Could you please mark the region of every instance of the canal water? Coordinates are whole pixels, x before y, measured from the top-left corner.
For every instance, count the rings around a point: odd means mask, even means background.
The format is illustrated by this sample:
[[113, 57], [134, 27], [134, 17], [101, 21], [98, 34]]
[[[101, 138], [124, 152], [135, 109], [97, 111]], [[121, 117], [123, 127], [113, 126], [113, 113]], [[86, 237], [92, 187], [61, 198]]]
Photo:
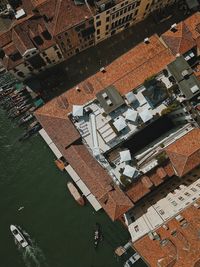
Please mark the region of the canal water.
[[[102, 210], [96, 214], [89, 203], [84, 207], [81, 207], [75, 202], [66, 189], [66, 181], [71, 178], [65, 173], [60, 172], [54, 165], [54, 156], [39, 135], [33, 137], [24, 143], [19, 143], [18, 138], [24, 130], [18, 127], [15, 121], [8, 120], [5, 112], [0, 109], [0, 267], [68, 267], [118, 267], [123, 266], [122, 262], [114, 255], [115, 248], [122, 244], [125, 244], [130, 238], [128, 232], [124, 229], [120, 223], [113, 223]], [[14, 241], [9, 229], [10, 224], [16, 224], [22, 227], [25, 232], [29, 234], [33, 246], [31, 249], [21, 250]], [[94, 249], [93, 242], [93, 234], [96, 221], [101, 224], [104, 236], [104, 239], [97, 250]], [[144, 267], [145, 265], [141, 260], [134, 265], [136, 267]], [[19, 207], [25, 207], [19, 211]]]

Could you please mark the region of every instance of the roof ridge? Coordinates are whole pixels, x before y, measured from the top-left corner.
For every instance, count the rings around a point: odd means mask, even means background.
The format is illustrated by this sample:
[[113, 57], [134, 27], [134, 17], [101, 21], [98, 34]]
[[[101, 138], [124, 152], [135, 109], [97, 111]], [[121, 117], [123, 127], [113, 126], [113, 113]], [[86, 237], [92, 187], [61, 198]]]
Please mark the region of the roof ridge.
[[55, 12], [55, 17], [54, 15], [55, 19], [55, 24], [53, 26], [52, 35], [53, 37], [55, 32], [58, 19], [58, 16], [60, 8], [62, 1], [63, 0], [57, 0]]

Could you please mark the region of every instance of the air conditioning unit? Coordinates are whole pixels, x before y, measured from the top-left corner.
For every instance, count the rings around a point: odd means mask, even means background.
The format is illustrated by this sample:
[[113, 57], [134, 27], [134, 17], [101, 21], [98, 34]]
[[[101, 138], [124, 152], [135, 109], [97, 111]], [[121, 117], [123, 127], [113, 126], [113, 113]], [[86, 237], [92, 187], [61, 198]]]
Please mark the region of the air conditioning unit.
[[101, 67], [100, 70], [102, 73], [105, 73], [106, 71], [105, 67]]
[[189, 74], [188, 70], [183, 70], [182, 73], [182, 75], [184, 78], [189, 75]]
[[175, 22], [172, 26], [171, 24], [170, 30], [172, 31], [177, 30], [177, 24]]

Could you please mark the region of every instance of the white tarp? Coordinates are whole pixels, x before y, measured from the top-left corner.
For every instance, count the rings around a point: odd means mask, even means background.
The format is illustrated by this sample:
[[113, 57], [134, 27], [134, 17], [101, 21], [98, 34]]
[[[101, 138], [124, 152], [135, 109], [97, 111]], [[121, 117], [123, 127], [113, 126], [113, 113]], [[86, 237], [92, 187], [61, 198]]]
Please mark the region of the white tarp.
[[90, 194], [86, 197], [87, 199], [93, 207], [95, 210], [96, 211], [100, 210], [102, 207], [101, 206], [93, 194]]
[[62, 155], [60, 151], [58, 149], [54, 143], [53, 143], [49, 144], [49, 146], [50, 148], [54, 154], [58, 159], [62, 157]]
[[129, 150], [124, 150], [126, 151], [122, 151], [120, 152], [120, 156], [121, 162], [123, 162], [130, 161], [131, 159], [131, 155]]
[[125, 118], [128, 120], [135, 122], [137, 118], [138, 113], [136, 113], [138, 112], [134, 110], [129, 108], [126, 112]]
[[48, 145], [49, 145], [53, 142], [45, 130], [42, 128], [39, 132], [39, 133], [47, 144]]
[[76, 182], [77, 185], [81, 191], [85, 196], [87, 196], [91, 193], [87, 186], [85, 184], [82, 180], [80, 180]]
[[129, 165], [126, 165], [124, 171], [123, 170], [123, 175], [124, 175], [131, 178], [133, 177], [136, 170], [137, 169]]
[[121, 116], [119, 116], [114, 122], [113, 124], [117, 130], [118, 131], [120, 131], [124, 129], [127, 125], [125, 119]]
[[137, 100], [137, 99], [134, 93], [132, 92], [130, 92], [125, 95], [125, 96], [127, 100], [128, 104], [130, 104]]
[[139, 114], [141, 118], [144, 123], [152, 119], [153, 117], [153, 115], [152, 115], [150, 110], [146, 109], [144, 109], [144, 110], [139, 113]]
[[81, 105], [73, 105], [73, 113], [72, 111], [73, 116], [79, 116], [77, 117], [82, 116], [83, 116], [83, 106]]

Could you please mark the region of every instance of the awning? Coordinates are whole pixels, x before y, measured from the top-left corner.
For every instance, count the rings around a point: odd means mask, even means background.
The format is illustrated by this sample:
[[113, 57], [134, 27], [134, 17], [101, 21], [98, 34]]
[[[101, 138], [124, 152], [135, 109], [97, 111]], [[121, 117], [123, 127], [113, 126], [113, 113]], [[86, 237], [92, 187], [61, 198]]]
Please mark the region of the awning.
[[146, 109], [144, 109], [144, 110], [139, 113], [139, 114], [141, 118], [144, 123], [152, 119], [153, 117], [153, 115], [152, 115], [150, 110]]
[[114, 126], [117, 130], [118, 131], [120, 131], [124, 129], [127, 125], [125, 119], [121, 116], [119, 116], [114, 122], [113, 124]]
[[123, 162], [130, 161], [131, 159], [131, 155], [129, 150], [124, 150], [126, 151], [122, 151], [120, 152], [120, 156], [121, 162]]
[[73, 105], [73, 113], [72, 111], [73, 116], [79, 116], [77, 117], [82, 116], [83, 116], [83, 106], [81, 105]]
[[132, 109], [128, 109], [126, 113], [125, 117], [127, 120], [135, 122], [137, 118], [138, 113], [136, 113], [138, 112]]
[[124, 171], [123, 170], [123, 175], [124, 175], [131, 178], [133, 177], [136, 170], [137, 169], [129, 165], [126, 165]]

